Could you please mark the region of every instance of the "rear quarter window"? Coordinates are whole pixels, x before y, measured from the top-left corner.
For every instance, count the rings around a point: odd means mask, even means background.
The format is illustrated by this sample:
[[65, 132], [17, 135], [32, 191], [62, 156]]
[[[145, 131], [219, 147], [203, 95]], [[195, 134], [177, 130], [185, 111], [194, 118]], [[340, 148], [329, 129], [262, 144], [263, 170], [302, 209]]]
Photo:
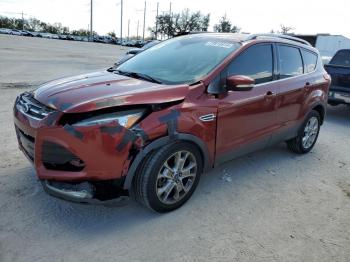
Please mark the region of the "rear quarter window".
[[280, 79], [283, 79], [303, 74], [303, 64], [299, 48], [294, 47], [285, 45], [278, 45], [279, 59]]
[[317, 60], [318, 58], [316, 54], [302, 49], [302, 54], [304, 62], [305, 69], [305, 73], [309, 73], [314, 71], [316, 68]]

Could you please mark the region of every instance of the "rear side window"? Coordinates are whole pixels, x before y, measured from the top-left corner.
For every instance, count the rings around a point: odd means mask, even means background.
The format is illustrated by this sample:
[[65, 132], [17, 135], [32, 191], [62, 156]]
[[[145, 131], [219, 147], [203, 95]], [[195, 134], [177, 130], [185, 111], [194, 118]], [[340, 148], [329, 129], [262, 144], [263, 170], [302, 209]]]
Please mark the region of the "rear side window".
[[264, 45], [256, 45], [251, 47], [246, 50], [236, 58], [234, 60], [228, 67], [228, 76], [237, 75], [243, 75], [248, 76], [254, 79], [256, 84], [259, 84], [271, 81], [273, 80], [273, 60], [272, 45], [268, 44]]
[[329, 64], [331, 64], [343, 66], [350, 66], [350, 50], [339, 50], [331, 60]]
[[278, 46], [279, 54], [280, 78], [281, 79], [283, 79], [303, 74], [303, 64], [301, 56], [299, 49], [294, 47], [284, 45], [280, 45]]
[[302, 49], [302, 54], [304, 62], [305, 69], [305, 73], [309, 73], [315, 70], [317, 62], [317, 55], [308, 51]]

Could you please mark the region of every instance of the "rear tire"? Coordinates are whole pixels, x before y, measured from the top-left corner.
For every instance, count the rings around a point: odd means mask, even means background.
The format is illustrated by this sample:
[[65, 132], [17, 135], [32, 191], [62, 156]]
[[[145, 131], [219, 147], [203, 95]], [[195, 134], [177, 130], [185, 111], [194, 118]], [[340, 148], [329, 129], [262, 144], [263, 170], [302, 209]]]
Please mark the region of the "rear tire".
[[313, 110], [308, 114], [308, 115], [298, 132], [298, 135], [294, 138], [287, 141], [286, 142], [289, 149], [290, 150], [295, 153], [300, 154], [304, 154], [309, 152], [314, 146], [317, 140], [319, 134], [320, 128], [321, 119], [320, 115], [317, 111]]
[[171, 211], [180, 207], [190, 198], [197, 186], [203, 169], [203, 160], [200, 152], [194, 144], [182, 141], [177, 141], [152, 152], [146, 157], [140, 167], [139, 171], [134, 179], [133, 188], [136, 195], [136, 199], [145, 206], [157, 212], [163, 213]]

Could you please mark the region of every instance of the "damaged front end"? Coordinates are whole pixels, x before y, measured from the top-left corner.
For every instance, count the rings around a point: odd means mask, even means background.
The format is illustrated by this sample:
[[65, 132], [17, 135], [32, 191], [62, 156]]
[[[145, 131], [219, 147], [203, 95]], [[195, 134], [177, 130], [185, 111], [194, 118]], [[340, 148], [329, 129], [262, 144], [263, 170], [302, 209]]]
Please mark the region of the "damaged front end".
[[124, 205], [129, 200], [129, 196], [128, 191], [123, 189], [121, 184], [121, 180], [102, 181], [80, 182], [62, 182], [46, 180], [42, 180], [42, 185], [46, 193], [50, 194], [52, 196], [68, 201], [77, 203], [88, 204], [103, 204]]
[[[14, 109], [15, 125], [20, 147], [27, 157], [33, 162], [38, 176], [46, 192], [53, 196], [70, 201], [81, 203], [92, 203], [96, 204], [112, 202], [125, 202], [129, 195], [129, 188], [125, 188], [125, 182], [130, 166], [138, 153], [149, 143], [155, 139], [166, 135], [170, 129], [174, 132], [176, 128], [175, 118], [179, 116], [179, 111], [169, 109], [177, 106], [182, 100], [165, 103], [148, 105], [137, 105], [109, 107], [83, 113], [66, 113], [53, 109], [42, 118], [35, 119], [24, 112], [23, 106], [19, 106], [17, 101]], [[22, 95], [35, 101], [34, 97], [27, 93]], [[27, 139], [31, 143], [29, 148], [26, 144]]]

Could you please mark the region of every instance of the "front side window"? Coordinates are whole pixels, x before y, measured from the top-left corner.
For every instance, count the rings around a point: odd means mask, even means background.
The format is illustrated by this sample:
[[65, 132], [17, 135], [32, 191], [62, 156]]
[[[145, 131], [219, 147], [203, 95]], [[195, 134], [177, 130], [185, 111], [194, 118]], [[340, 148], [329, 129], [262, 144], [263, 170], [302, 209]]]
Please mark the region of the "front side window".
[[134, 57], [120, 65], [117, 69], [126, 72], [130, 72], [147, 75], [166, 84], [172, 84], [193, 83], [200, 80], [209, 73], [225, 59], [229, 55], [240, 47], [239, 43], [233, 40], [221, 37], [210, 37], [197, 35], [189, 36], [177, 37], [160, 43], [140, 53]]
[[301, 56], [299, 49], [294, 47], [283, 45], [279, 45], [278, 47], [279, 55], [280, 77], [280, 79], [283, 79], [303, 74], [303, 64]]
[[305, 73], [309, 73], [314, 71], [316, 67], [317, 61], [317, 55], [314, 53], [304, 50], [302, 50], [302, 52], [305, 68]]
[[273, 56], [272, 45], [268, 44], [261, 44], [250, 47], [237, 57], [233, 61], [228, 68], [228, 76], [237, 75], [243, 75], [251, 77], [255, 80], [255, 84], [259, 84], [268, 82], [273, 80]]

